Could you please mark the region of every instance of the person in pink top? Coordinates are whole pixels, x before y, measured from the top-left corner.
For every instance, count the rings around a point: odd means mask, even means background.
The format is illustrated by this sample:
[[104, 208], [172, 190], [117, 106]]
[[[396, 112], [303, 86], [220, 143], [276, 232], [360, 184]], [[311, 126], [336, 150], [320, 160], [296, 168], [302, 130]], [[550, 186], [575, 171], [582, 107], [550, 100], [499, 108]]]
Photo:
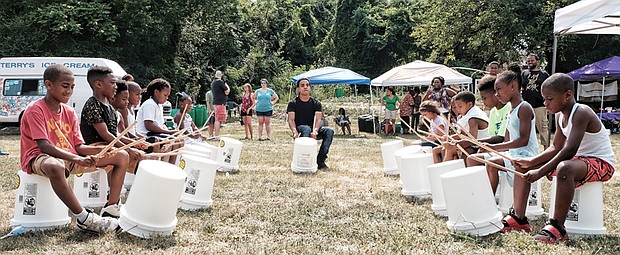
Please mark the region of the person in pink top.
[[245, 131], [245, 139], [253, 140], [252, 117], [253, 113], [253, 109], [257, 102], [254, 99], [254, 94], [251, 86], [248, 82], [242, 86], [244, 91], [242, 97], [241, 112], [242, 120], [244, 125]]
[[36, 174], [49, 178], [53, 190], [60, 199], [73, 213], [77, 219], [77, 226], [82, 230], [99, 233], [118, 229], [118, 220], [111, 217], [102, 217], [82, 207], [65, 178], [71, 174], [75, 174], [96, 171], [98, 167], [104, 167], [108, 173], [108, 181], [110, 188], [108, 203], [115, 204], [120, 200], [120, 192], [123, 184], [125, 173], [129, 163], [129, 157], [126, 151], [120, 151], [114, 154], [106, 153], [100, 158], [93, 156], [101, 151], [101, 147], [88, 146], [84, 144], [74, 110], [66, 104], [72, 95], [74, 86], [74, 77], [71, 71], [62, 65], [56, 64], [48, 66], [43, 75], [46, 91], [46, 96], [33, 102], [26, 108], [20, 123], [20, 161], [22, 170], [29, 174]]

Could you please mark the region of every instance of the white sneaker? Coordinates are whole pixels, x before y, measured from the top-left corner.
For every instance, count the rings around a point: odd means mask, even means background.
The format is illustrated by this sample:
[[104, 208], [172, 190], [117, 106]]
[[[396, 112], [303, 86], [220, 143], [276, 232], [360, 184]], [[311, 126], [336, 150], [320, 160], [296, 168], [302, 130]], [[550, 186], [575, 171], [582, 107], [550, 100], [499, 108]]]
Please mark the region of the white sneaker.
[[103, 217], [108, 217], [117, 218], [117, 220], [120, 216], [120, 209], [122, 205], [120, 203], [118, 204], [109, 205], [101, 209], [100, 214]]
[[119, 227], [118, 220], [114, 218], [108, 217], [102, 217], [88, 210], [88, 215], [85, 221], [81, 222], [77, 219], [77, 225], [81, 230], [89, 232], [97, 233], [101, 233], [115, 230]]

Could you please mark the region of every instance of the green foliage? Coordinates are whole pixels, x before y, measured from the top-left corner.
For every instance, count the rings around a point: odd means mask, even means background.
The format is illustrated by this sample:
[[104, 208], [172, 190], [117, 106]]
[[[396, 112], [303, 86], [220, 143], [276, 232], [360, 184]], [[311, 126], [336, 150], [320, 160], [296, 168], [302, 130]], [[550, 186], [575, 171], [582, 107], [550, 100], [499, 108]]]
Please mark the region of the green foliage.
[[[475, 1], [457, 0], [437, 0], [421, 1], [399, 0], [261, 0], [254, 2], [247, 0], [180, 1], [166, 0], [121, 0], [99, 1], [70, 0], [20, 1], [7, 1], [0, 6], [0, 56], [72, 56], [109, 58], [118, 62], [144, 86], [154, 78], [166, 78], [173, 84], [173, 92], [186, 91], [201, 103], [216, 70], [222, 70], [235, 98], [244, 83], [251, 83], [256, 90], [261, 78], [267, 78], [279, 94], [288, 94], [291, 77], [309, 69], [331, 65], [350, 69], [373, 78], [395, 66], [420, 59], [453, 65], [483, 69], [488, 61], [497, 60], [503, 63], [520, 61], [519, 57], [530, 52], [537, 52], [550, 70], [553, 18], [555, 10], [578, 0], [516, 1], [486, 0]], [[600, 35], [578, 35], [559, 38], [558, 71], [569, 71], [587, 63], [620, 54], [617, 45], [620, 41], [620, 36]], [[325, 97], [334, 94], [326, 90]], [[319, 88], [315, 93], [323, 95]]]
[[333, 43], [334, 53], [337, 65], [354, 70], [371, 77], [377, 76], [395, 66], [419, 58], [424, 51], [418, 49], [410, 35], [413, 29], [419, 21], [418, 13], [421, 3], [414, 1], [395, 1], [389, 2], [377, 1], [345, 0], [339, 4], [333, 29], [326, 43]]

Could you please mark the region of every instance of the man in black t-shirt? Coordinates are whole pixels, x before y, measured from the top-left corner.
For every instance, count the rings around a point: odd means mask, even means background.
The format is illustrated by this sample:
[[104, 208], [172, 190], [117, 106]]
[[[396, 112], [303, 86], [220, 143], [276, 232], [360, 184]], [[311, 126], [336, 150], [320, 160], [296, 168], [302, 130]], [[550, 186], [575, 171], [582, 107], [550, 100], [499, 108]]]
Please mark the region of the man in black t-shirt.
[[227, 95], [229, 94], [230, 90], [227, 84], [222, 80], [223, 74], [221, 71], [216, 71], [215, 76], [215, 80], [211, 84], [211, 89], [213, 97], [214, 115], [215, 119], [214, 128], [214, 136], [220, 136], [220, 123], [226, 122], [226, 118], [227, 116], [226, 111]]
[[297, 81], [297, 87], [298, 97], [288, 103], [287, 110], [289, 127], [294, 134], [294, 138], [303, 137], [309, 137], [323, 140], [317, 156], [318, 169], [327, 169], [328, 167], [325, 163], [333, 138], [334, 133], [333, 129], [321, 125], [323, 116], [321, 103], [310, 96], [310, 82], [308, 78], [303, 78]]
[[542, 83], [549, 77], [549, 74], [543, 70], [539, 70], [538, 63], [539, 57], [535, 54], [531, 54], [527, 56], [528, 70], [525, 70], [522, 74], [522, 98], [534, 108], [535, 121], [535, 125], [539, 135], [541, 143], [545, 149], [549, 147], [548, 122], [547, 112], [544, 106], [544, 100], [540, 91]]

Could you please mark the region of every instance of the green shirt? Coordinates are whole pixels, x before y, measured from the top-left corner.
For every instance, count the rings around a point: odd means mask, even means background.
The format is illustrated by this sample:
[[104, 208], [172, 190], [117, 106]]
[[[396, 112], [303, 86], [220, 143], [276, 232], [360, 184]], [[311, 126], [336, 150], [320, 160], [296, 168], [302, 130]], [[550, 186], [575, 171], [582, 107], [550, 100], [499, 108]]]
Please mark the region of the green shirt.
[[398, 100], [399, 99], [398, 96], [394, 95], [393, 96], [391, 100], [388, 96], [384, 96], [383, 99], [385, 101], [385, 105], [386, 109], [392, 111], [396, 110], [396, 103]]
[[498, 110], [496, 107], [490, 110], [489, 119], [489, 129], [488, 131], [491, 136], [499, 136], [504, 137], [505, 135], [507, 122], [507, 118], [512, 108], [510, 103], [507, 103], [504, 107]]
[[205, 96], [208, 107], [209, 113], [213, 111], [214, 111], [213, 100], [213, 96], [211, 91], [207, 91]]

